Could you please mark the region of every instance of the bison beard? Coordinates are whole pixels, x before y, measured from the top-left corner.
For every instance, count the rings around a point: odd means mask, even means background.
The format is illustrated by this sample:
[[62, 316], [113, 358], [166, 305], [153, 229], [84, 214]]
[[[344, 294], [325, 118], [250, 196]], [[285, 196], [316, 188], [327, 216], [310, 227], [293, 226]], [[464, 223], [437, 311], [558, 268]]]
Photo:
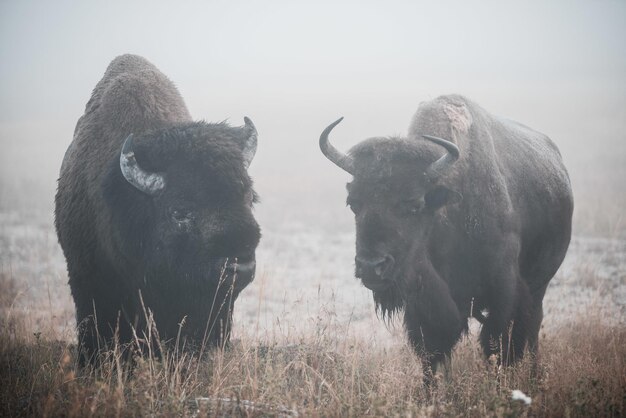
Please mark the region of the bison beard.
[[328, 136], [341, 119], [328, 126], [320, 137], [320, 149], [328, 159], [354, 177], [348, 185], [348, 204], [355, 214], [356, 230], [356, 276], [372, 291], [377, 308], [385, 318], [403, 310], [405, 327], [412, 346], [422, 357], [427, 382], [431, 381], [433, 371], [450, 356], [453, 347], [468, 327], [468, 318], [475, 317], [482, 325], [480, 340], [486, 356], [497, 355], [504, 365], [519, 360], [527, 346], [536, 361], [538, 354], [538, 335], [542, 319], [542, 302], [547, 286], [562, 262], [570, 242], [573, 201], [568, 175], [557, 148], [546, 136], [515, 122], [497, 118], [464, 97], [452, 95], [421, 104], [412, 120], [408, 137], [373, 138], [363, 141], [344, 154], [330, 144]]
[[141, 57], [126, 55], [114, 59], [95, 89], [83, 115], [78, 121], [73, 140], [63, 161], [56, 198], [55, 221], [58, 237], [67, 261], [69, 281], [76, 307], [81, 364], [97, 361], [99, 352], [116, 344], [139, 343], [139, 348], [159, 349], [161, 340], [190, 347], [222, 345], [228, 341], [234, 301], [243, 288], [253, 280], [255, 268], [255, 251], [260, 238], [260, 230], [252, 214], [252, 206], [256, 198], [247, 170], [256, 149], [256, 129], [247, 117], [243, 127], [232, 127], [225, 123], [212, 124], [192, 121], [181, 97], [171, 82], [151, 64]]

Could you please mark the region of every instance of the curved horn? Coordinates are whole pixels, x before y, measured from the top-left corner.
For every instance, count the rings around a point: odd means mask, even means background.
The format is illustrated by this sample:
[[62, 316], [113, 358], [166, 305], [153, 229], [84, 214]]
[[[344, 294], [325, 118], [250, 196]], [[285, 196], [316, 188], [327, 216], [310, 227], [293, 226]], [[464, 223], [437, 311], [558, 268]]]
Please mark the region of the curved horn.
[[161, 174], [148, 172], [143, 170], [137, 163], [132, 146], [132, 142], [133, 134], [130, 134], [124, 142], [120, 155], [120, 169], [125, 179], [132, 185], [139, 190], [149, 195], [153, 195], [165, 188], [165, 177]]
[[354, 161], [352, 157], [337, 150], [329, 141], [328, 137], [333, 128], [343, 120], [343, 116], [329, 125], [322, 133], [320, 137], [319, 144], [322, 153], [332, 162], [350, 174], [354, 175]]
[[244, 160], [244, 167], [247, 169], [251, 163], [255, 155], [257, 148], [257, 131], [254, 124], [248, 117], [244, 117], [244, 121], [245, 125], [244, 130], [248, 133], [248, 137], [244, 143], [244, 147], [242, 151]]
[[445, 174], [458, 159], [460, 155], [459, 148], [453, 143], [447, 140], [429, 135], [423, 135], [421, 136], [437, 144], [442, 146], [447, 150], [446, 154], [431, 164], [427, 169], [425, 174], [429, 180], [433, 181], [442, 175]]

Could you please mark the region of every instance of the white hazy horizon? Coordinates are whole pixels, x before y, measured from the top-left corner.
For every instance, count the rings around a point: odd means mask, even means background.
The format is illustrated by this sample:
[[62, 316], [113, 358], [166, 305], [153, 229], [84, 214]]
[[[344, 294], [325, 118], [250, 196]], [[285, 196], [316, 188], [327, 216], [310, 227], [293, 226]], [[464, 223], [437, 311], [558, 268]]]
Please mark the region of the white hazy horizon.
[[259, 130], [259, 148], [251, 170], [264, 205], [280, 204], [288, 193], [292, 201], [329, 199], [328, 207], [340, 207], [346, 176], [322, 157], [316, 141], [325, 126], [342, 115], [346, 120], [333, 132], [333, 142], [343, 150], [368, 137], [405, 133], [419, 102], [452, 92], [465, 95], [493, 113], [513, 119], [549, 135], [560, 148], [574, 179], [585, 177], [589, 161], [606, 159], [617, 166], [626, 166], [626, 3], [622, 1], [389, 1], [300, 2], [286, 1], [245, 2], [237, 1], [171, 2], [69, 2], [4, 1], [0, 3], [0, 149], [0, 177], [4, 184], [18, 184], [21, 180], [45, 184], [43, 199], [50, 202], [61, 159], [92, 90], [113, 57], [132, 52], [150, 60], [177, 85], [194, 118], [242, 125], [244, 116], [250, 116]]

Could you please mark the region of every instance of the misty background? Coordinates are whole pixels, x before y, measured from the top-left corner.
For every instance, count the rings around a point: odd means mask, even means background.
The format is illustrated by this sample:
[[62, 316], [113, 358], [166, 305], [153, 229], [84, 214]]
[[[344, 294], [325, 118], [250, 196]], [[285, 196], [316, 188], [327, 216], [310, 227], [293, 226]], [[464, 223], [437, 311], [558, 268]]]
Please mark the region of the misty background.
[[404, 134], [419, 103], [451, 92], [465, 95], [495, 114], [513, 119], [549, 135], [560, 148], [572, 178], [576, 203], [576, 233], [622, 234], [625, 228], [621, 213], [626, 206], [626, 137], [626, 2], [622, 1], [378, 1], [309, 2], [281, 1], [126, 2], [2, 1], [0, 8], [0, 209], [52, 213], [54, 192], [62, 157], [72, 138], [74, 127], [93, 89], [113, 57], [125, 53], [140, 54], [152, 62], [177, 85], [194, 119], [242, 124], [244, 115], [252, 118], [259, 132], [259, 148], [250, 170], [261, 198], [256, 214], [268, 237], [273, 225], [293, 219], [312, 228], [352, 229], [352, 216], [344, 204], [346, 175], [324, 158], [317, 147], [321, 130], [341, 115], [346, 119], [333, 133], [332, 141], [343, 151], [366, 137]]

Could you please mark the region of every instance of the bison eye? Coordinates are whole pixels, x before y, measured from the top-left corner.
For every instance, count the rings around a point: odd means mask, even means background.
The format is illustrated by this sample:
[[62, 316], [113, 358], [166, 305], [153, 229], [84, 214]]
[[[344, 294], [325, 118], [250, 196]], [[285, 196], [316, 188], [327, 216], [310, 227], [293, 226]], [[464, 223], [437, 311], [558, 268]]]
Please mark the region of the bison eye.
[[188, 223], [192, 220], [192, 215], [191, 211], [186, 210], [182, 209], [176, 209], [171, 212], [171, 217], [175, 222], [183, 224]]

